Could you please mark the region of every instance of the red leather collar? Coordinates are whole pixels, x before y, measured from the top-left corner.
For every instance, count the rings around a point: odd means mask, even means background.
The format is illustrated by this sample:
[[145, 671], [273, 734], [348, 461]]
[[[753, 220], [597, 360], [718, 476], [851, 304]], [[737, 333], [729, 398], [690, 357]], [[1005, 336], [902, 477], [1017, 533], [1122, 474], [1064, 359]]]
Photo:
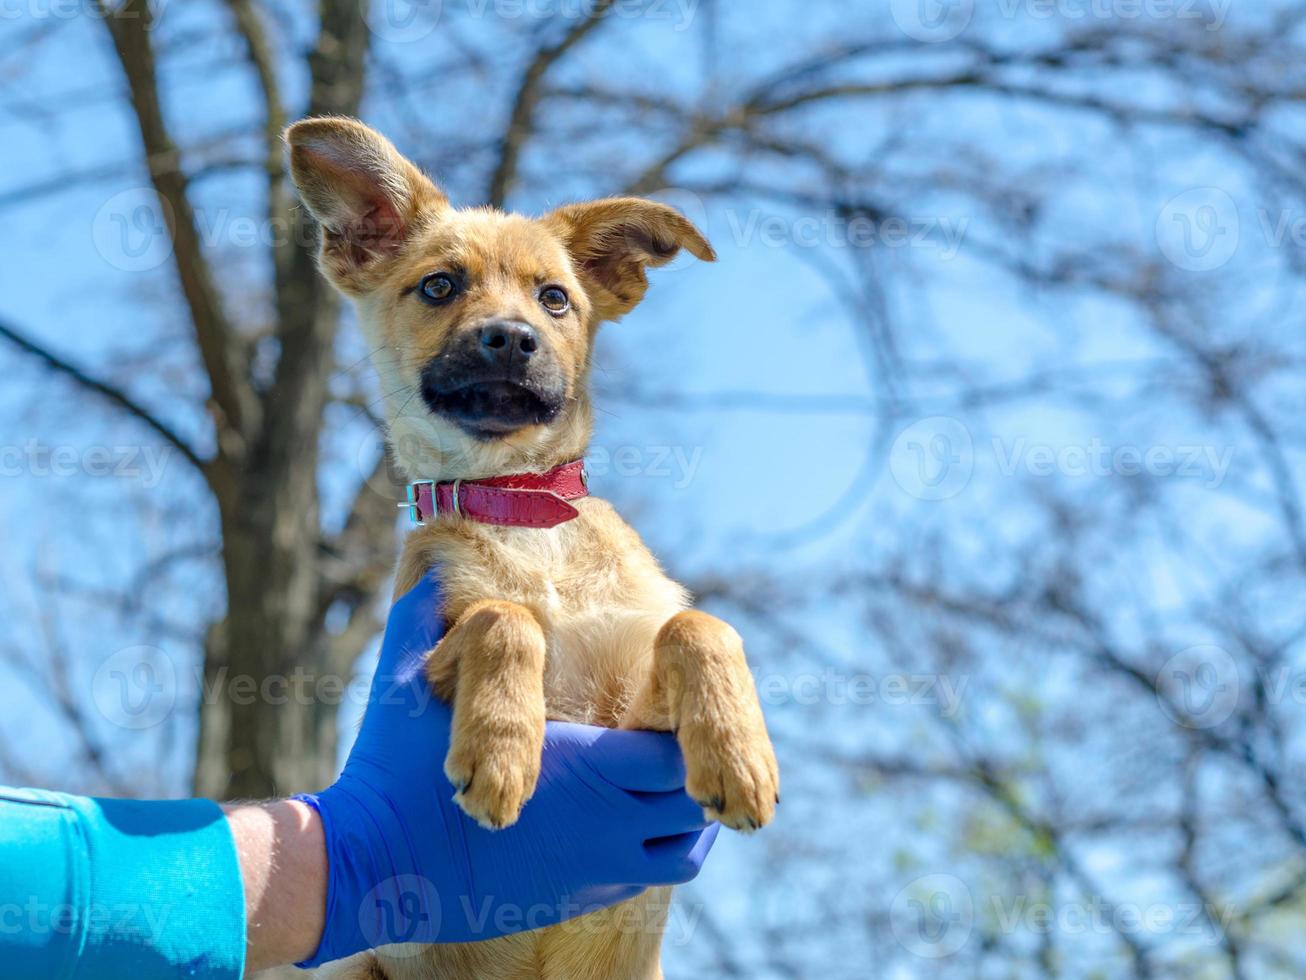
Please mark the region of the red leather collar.
[[557, 466], [544, 473], [516, 474], [480, 480], [458, 480], [446, 482], [418, 481], [407, 486], [408, 502], [399, 506], [408, 508], [412, 523], [420, 525], [440, 515], [453, 514], [478, 522], [504, 526], [549, 528], [575, 518], [580, 512], [569, 502], [589, 494], [583, 459]]

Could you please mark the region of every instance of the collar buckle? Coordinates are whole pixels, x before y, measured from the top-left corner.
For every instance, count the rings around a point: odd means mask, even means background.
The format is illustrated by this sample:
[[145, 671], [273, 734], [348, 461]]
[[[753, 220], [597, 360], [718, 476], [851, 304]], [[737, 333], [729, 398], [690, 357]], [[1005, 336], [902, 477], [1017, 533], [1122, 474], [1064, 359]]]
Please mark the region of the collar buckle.
[[410, 521], [414, 526], [423, 526], [426, 522], [422, 519], [418, 496], [418, 488], [423, 486], [430, 487], [432, 506], [436, 506], [435, 485], [433, 480], [420, 480], [406, 485], [406, 502], [396, 504], [399, 509], [407, 508]]

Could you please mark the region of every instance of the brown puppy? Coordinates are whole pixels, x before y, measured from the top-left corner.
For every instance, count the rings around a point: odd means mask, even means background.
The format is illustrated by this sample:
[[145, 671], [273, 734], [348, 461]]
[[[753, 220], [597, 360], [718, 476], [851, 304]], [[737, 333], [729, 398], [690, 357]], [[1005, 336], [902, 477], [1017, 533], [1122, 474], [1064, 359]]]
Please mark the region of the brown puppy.
[[[304, 120], [288, 129], [292, 175], [304, 202], [322, 226], [321, 270], [355, 304], [382, 380], [394, 457], [410, 479], [470, 480], [546, 470], [584, 455], [593, 429], [588, 378], [597, 326], [631, 311], [647, 291], [646, 267], [666, 264], [682, 247], [706, 261], [715, 255], [700, 233], [676, 211], [651, 201], [623, 198], [565, 206], [537, 220], [485, 209], [454, 210], [438, 188], [379, 134], [353, 119]], [[397, 576], [397, 593], [408, 591], [429, 568], [438, 568], [450, 628], [430, 657], [428, 673], [436, 692], [455, 706], [446, 770], [463, 810], [488, 828], [510, 826], [535, 789], [546, 717], [608, 726], [676, 731], [685, 757], [688, 793], [714, 818], [735, 829], [754, 830], [771, 820], [778, 797], [778, 771], [739, 636], [727, 623], [688, 608], [688, 599], [606, 501], [577, 499], [578, 517], [551, 528], [493, 526], [445, 513], [409, 536]], [[477, 943], [364, 954], [321, 971], [335, 978], [631, 980], [660, 977], [660, 936], [670, 889], [654, 889], [622, 905], [550, 928]]]

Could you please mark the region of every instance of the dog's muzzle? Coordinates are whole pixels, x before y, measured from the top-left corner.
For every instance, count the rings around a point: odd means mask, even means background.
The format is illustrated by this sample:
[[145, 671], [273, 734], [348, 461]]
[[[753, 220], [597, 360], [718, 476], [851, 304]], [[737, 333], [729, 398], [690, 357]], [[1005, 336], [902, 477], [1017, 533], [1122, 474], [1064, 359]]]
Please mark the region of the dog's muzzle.
[[422, 371], [422, 396], [431, 412], [450, 419], [477, 439], [494, 439], [532, 425], [548, 424], [558, 415], [565, 401], [565, 384], [554, 354], [545, 340], [530, 325], [519, 321], [497, 321], [458, 334]]

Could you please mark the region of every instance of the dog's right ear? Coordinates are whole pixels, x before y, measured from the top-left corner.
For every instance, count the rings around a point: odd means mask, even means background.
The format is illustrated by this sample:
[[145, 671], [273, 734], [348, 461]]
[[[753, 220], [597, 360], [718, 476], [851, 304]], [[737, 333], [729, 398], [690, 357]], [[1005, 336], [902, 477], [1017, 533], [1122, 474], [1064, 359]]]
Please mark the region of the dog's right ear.
[[359, 121], [341, 116], [306, 119], [289, 126], [284, 136], [289, 148], [291, 176], [305, 205], [321, 225], [322, 239], [319, 263], [326, 277], [345, 293], [365, 292], [371, 287], [374, 274], [386, 259], [396, 254], [425, 214], [449, 207], [447, 198], [419, 169], [402, 156], [386, 138]]

